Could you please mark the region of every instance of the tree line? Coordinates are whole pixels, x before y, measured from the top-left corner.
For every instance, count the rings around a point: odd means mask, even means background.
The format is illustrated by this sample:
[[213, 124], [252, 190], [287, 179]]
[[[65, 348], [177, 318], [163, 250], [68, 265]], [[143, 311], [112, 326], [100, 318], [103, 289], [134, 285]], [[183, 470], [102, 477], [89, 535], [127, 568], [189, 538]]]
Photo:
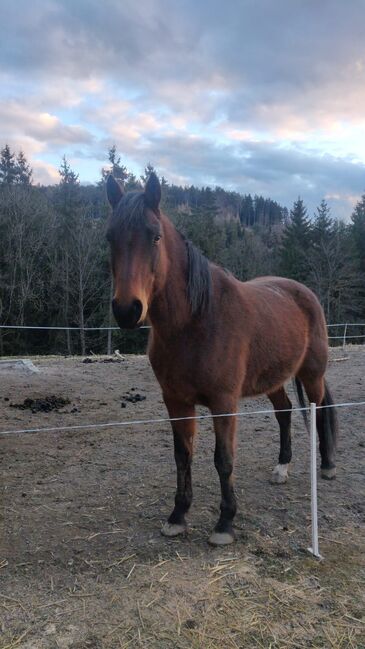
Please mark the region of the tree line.
[[[50, 353], [81, 354], [111, 351], [117, 347], [122, 351], [143, 351], [147, 335], [143, 331], [113, 333], [84, 331], [88, 327], [104, 327], [115, 326], [110, 309], [112, 287], [105, 231], [109, 212], [104, 189], [105, 178], [110, 171], [128, 190], [142, 189], [146, 179], [153, 169], [149, 163], [139, 179], [124, 166], [114, 145], [108, 152], [108, 162], [102, 170], [99, 183], [84, 186], [65, 157], [61, 160], [58, 184], [53, 186], [35, 186], [32, 181], [32, 170], [23, 152], [15, 153], [6, 145], [0, 153], [0, 324], [76, 328], [67, 330], [21, 330], [0, 329], [0, 354]], [[248, 280], [259, 275], [282, 275], [303, 282], [315, 292], [321, 301], [328, 322], [365, 322], [365, 193], [355, 207], [348, 223], [338, 220], [323, 199], [311, 219], [302, 199], [298, 197], [290, 210], [267, 198], [227, 191], [220, 187], [173, 186], [162, 176], [162, 208], [185, 236], [191, 239], [209, 259], [223, 266], [241, 280]]]

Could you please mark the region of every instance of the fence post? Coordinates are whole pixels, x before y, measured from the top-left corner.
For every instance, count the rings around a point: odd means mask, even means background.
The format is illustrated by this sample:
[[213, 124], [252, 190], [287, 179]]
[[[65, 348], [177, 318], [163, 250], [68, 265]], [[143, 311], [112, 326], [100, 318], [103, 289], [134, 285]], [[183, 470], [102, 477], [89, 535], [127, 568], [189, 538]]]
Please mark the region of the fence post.
[[346, 323], [345, 326], [344, 330], [343, 343], [343, 350], [345, 349], [346, 343], [346, 338], [348, 323]]
[[317, 498], [317, 475], [316, 456], [317, 438], [316, 415], [316, 403], [310, 403], [310, 462], [311, 484], [311, 516], [312, 538], [312, 547], [307, 549], [317, 558], [322, 558], [319, 553], [318, 538], [318, 521]]

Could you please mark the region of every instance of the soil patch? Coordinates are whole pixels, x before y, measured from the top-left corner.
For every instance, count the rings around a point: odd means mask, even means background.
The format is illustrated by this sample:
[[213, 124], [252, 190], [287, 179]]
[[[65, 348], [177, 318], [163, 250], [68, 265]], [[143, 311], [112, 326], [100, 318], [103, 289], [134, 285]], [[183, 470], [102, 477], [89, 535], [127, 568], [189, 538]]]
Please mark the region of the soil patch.
[[9, 407], [16, 408], [22, 410], [31, 410], [32, 413], [57, 411], [63, 408], [71, 403], [69, 398], [58, 397], [54, 396], [47, 396], [43, 398], [38, 398], [34, 399], [30, 398], [26, 398], [22, 403], [15, 404], [11, 403]]
[[[300, 412], [293, 412], [293, 458], [287, 485], [272, 485], [269, 480], [279, 451], [279, 428], [273, 414], [248, 414], [271, 407], [266, 397], [245, 400], [239, 403], [238, 439], [235, 479], [238, 508], [235, 524], [237, 543], [225, 548], [211, 548], [206, 541], [219, 516], [220, 488], [214, 464], [214, 433], [211, 419], [200, 420], [193, 467], [194, 502], [188, 516], [189, 532], [179, 539], [162, 538], [160, 529], [173, 507], [176, 478], [172, 433], [168, 421], [97, 428], [97, 423], [151, 420], [168, 417], [160, 390], [146, 356], [126, 356], [123, 363], [82, 363], [79, 358], [36, 358], [40, 372], [31, 376], [10, 371], [0, 382], [0, 431], [33, 428], [55, 428], [54, 432], [0, 436], [0, 649], [277, 649], [365, 649], [364, 526], [365, 480], [365, 407], [339, 409], [338, 474], [335, 482], [318, 480], [319, 549], [325, 560], [319, 562], [306, 552], [310, 542], [310, 464], [309, 439]], [[365, 347], [347, 348], [345, 357], [341, 348], [332, 351], [329, 369], [327, 377], [335, 402], [365, 401]], [[8, 407], [7, 398], [23, 406], [26, 399], [41, 400], [50, 393], [72, 401], [72, 407], [36, 412]], [[90, 429], [58, 431], [57, 427], [90, 424]], [[130, 404], [124, 399], [138, 394], [148, 397]], [[287, 389], [294, 406], [297, 402], [290, 385]], [[121, 411], [121, 398], [129, 406]], [[196, 414], [208, 413], [200, 407]]]

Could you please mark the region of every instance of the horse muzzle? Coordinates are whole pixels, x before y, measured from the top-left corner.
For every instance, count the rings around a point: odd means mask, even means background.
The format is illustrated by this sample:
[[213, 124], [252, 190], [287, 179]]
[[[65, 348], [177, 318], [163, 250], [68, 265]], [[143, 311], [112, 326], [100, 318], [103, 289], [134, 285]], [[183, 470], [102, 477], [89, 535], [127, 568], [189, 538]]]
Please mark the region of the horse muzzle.
[[112, 308], [115, 319], [118, 325], [122, 329], [133, 329], [137, 327], [142, 323], [141, 318], [143, 310], [143, 305], [141, 301], [135, 298], [129, 305], [125, 306], [120, 305], [115, 298], [112, 301]]

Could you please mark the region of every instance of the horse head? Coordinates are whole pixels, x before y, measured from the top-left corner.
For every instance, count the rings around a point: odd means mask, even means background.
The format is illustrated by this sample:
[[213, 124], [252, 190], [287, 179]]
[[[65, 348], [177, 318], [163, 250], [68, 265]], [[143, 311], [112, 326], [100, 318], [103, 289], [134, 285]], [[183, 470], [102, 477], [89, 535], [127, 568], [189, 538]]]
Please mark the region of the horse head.
[[112, 302], [113, 313], [118, 324], [121, 328], [135, 328], [141, 325], [146, 318], [151, 300], [159, 285], [166, 259], [163, 243], [163, 227], [159, 207], [161, 196], [161, 187], [156, 174], [152, 173], [147, 181], [144, 192], [132, 192], [124, 193], [122, 188], [112, 175], [108, 177], [106, 185], [108, 199], [113, 211], [108, 225], [107, 238], [110, 244], [111, 256], [111, 265], [114, 281], [114, 294]]

